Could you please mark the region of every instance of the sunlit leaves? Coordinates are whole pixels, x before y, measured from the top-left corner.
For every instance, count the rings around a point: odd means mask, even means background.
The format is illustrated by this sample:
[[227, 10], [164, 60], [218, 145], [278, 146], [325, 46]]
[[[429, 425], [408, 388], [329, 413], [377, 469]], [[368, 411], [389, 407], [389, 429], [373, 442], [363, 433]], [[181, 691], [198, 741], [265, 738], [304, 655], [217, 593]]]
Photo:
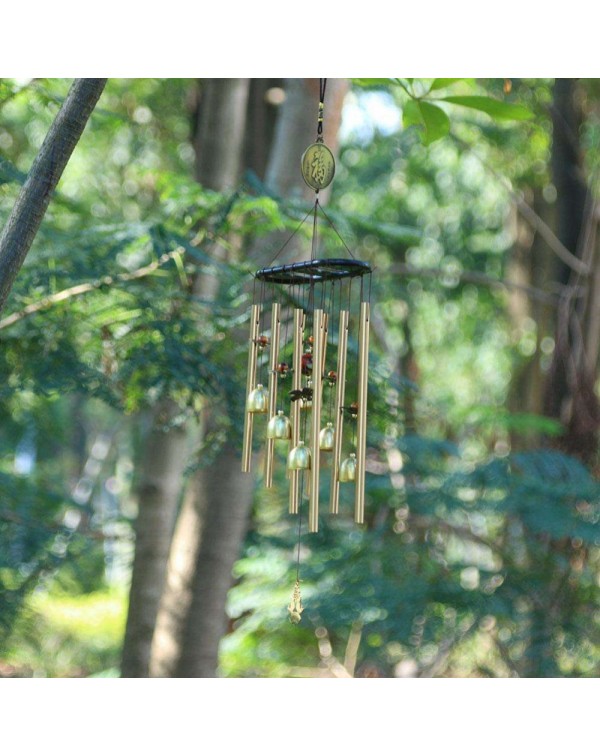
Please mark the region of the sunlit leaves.
[[515, 120], [519, 121], [528, 120], [533, 117], [533, 113], [523, 105], [497, 100], [493, 98], [484, 96], [449, 96], [442, 98], [443, 101], [480, 111], [485, 113], [497, 120]]
[[437, 78], [433, 80], [433, 81], [429, 89], [430, 92], [446, 88], [457, 82], [464, 80], [460, 78]]

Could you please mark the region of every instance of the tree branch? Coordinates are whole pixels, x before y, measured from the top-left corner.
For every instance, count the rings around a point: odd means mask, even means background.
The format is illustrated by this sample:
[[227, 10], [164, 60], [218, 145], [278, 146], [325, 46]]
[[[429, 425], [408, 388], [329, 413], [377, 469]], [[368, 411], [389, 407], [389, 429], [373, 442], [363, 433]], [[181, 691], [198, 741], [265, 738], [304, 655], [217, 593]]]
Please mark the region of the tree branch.
[[467, 143], [454, 134], [452, 136], [456, 143], [476, 157], [484, 168], [496, 178], [505, 188], [514, 201], [519, 212], [532, 228], [536, 230], [544, 240], [550, 249], [571, 269], [583, 276], [589, 275], [590, 271], [589, 267], [584, 263], [564, 245], [552, 230], [524, 199], [521, 193], [514, 189], [508, 179], [500, 174], [479, 154]]
[[106, 84], [107, 79], [76, 79], [50, 128], [17, 199], [0, 237], [0, 311], [4, 305], [19, 271], [38, 231], [53, 193], [73, 151]]
[[163, 255], [155, 261], [145, 266], [130, 272], [118, 274], [114, 276], [105, 276], [94, 281], [78, 284], [43, 298], [0, 320], [0, 330], [8, 327], [28, 316], [66, 300], [98, 289], [104, 286], [110, 286], [117, 282], [125, 282], [138, 279], [147, 276], [178, 255], [181, 255], [184, 250], [180, 248]]
[[[510, 289], [522, 291], [534, 299], [551, 306], [555, 307], [560, 295], [551, 293], [535, 287], [520, 284], [506, 280], [496, 279], [485, 274], [474, 271], [463, 271], [456, 274], [460, 281], [489, 287], [493, 289], [509, 290]], [[437, 278], [447, 274], [443, 268], [423, 268], [401, 263], [392, 265], [389, 269], [390, 273], [403, 275], [407, 277], [430, 278]]]

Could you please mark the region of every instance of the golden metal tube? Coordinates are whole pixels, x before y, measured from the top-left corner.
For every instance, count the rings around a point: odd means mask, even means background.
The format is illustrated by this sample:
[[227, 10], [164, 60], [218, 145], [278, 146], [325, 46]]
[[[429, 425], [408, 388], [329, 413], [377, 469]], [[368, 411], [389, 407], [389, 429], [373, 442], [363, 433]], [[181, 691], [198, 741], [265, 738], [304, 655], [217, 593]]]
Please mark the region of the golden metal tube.
[[[272, 304], [271, 325], [270, 360], [269, 385], [269, 397], [268, 414], [269, 420], [276, 414], [277, 398], [277, 367], [279, 356], [280, 320], [280, 305], [275, 302]], [[266, 442], [265, 465], [264, 473], [265, 485], [268, 488], [272, 487], [273, 479], [274, 445], [274, 438], [267, 438]]]
[[[299, 390], [301, 386], [301, 362], [303, 350], [303, 341], [304, 313], [302, 309], [294, 309], [293, 338], [292, 390]], [[300, 438], [300, 424], [301, 420], [300, 409], [300, 400], [291, 402], [291, 429], [290, 450], [298, 445]], [[290, 514], [298, 514], [299, 508], [299, 479], [300, 471], [292, 470], [289, 475], [290, 481], [290, 489], [289, 510]]]
[[[255, 388], [258, 349], [257, 340], [259, 335], [261, 306], [253, 303], [251, 312], [250, 321], [249, 351], [247, 375], [247, 380], [246, 401], [251, 391]], [[255, 416], [250, 412], [245, 413], [242, 459], [242, 472], [249, 472], [251, 468], [252, 446], [253, 418]]]
[[341, 309], [339, 321], [338, 350], [336, 394], [334, 416], [333, 420], [334, 426], [334, 446], [332, 458], [332, 473], [330, 493], [330, 514], [339, 514], [339, 484], [338, 475], [341, 462], [341, 456], [343, 429], [343, 408], [345, 397], [345, 383], [347, 356], [348, 329], [349, 311]]
[[324, 348], [323, 344], [324, 330], [323, 324], [324, 314], [320, 308], [313, 311], [313, 352], [312, 385], [313, 390], [311, 420], [311, 470], [310, 478], [311, 482], [310, 491], [308, 525], [309, 532], [315, 534], [318, 530], [319, 494], [320, 451], [319, 438], [321, 420], [323, 361]]
[[370, 310], [368, 302], [361, 302], [360, 315], [359, 346], [358, 391], [357, 439], [356, 452], [357, 461], [356, 468], [355, 513], [355, 522], [359, 524], [364, 523], [365, 496], [366, 439], [367, 423], [368, 362], [369, 358], [369, 330]]

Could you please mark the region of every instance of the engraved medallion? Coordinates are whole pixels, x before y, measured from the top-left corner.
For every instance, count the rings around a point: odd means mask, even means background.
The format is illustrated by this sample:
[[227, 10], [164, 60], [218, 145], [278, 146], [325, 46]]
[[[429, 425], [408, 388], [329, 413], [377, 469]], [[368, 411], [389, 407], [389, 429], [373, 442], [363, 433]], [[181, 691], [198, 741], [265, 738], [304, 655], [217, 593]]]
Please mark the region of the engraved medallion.
[[320, 190], [328, 186], [333, 179], [335, 171], [335, 161], [332, 152], [323, 143], [317, 142], [309, 146], [304, 153], [302, 157], [301, 169], [304, 180], [308, 186], [316, 190]]

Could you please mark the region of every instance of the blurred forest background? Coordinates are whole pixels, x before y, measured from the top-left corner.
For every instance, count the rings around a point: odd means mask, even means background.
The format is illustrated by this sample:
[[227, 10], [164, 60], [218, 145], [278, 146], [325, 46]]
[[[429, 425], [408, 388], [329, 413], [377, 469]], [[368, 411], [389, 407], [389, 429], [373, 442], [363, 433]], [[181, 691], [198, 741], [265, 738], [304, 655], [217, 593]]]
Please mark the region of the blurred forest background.
[[[600, 79], [329, 79], [323, 133], [339, 162], [326, 209], [355, 255], [374, 264], [366, 526], [356, 527], [347, 502], [338, 518], [323, 517], [319, 534], [302, 538], [301, 573], [305, 611], [300, 626], [289, 624], [286, 610], [295, 578], [295, 520], [288, 516], [283, 481], [267, 494], [257, 478], [240, 474], [251, 272], [268, 263], [311, 206], [298, 161], [315, 134], [319, 84], [317, 79], [110, 79], [90, 118], [0, 318], [0, 676], [359, 677], [589, 677], [598, 675], [600, 659], [600, 517], [598, 367], [600, 340], [599, 204]], [[72, 81], [1, 79], [0, 84], [0, 218], [3, 224]], [[324, 239], [323, 254], [339, 253], [334, 239]]]

